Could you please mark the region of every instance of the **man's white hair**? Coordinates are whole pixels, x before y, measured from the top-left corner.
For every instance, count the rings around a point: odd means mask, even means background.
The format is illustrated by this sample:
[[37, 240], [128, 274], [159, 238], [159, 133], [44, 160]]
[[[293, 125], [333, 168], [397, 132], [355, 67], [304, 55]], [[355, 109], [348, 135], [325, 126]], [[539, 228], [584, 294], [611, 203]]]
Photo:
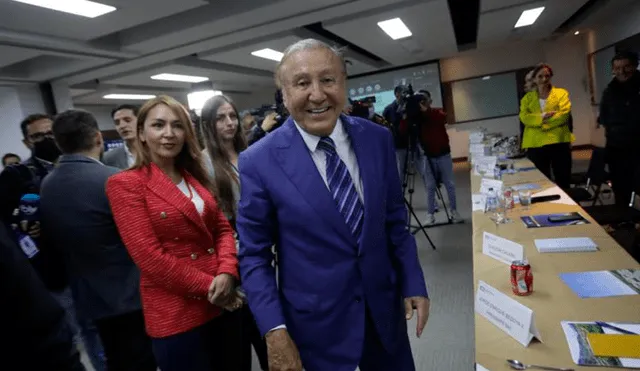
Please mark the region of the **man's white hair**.
[[333, 53], [341, 62], [343, 69], [344, 76], [346, 77], [346, 61], [345, 61], [342, 48], [335, 47], [316, 39], [309, 38], [297, 42], [287, 47], [283, 54], [283, 56], [276, 68], [275, 75], [275, 81], [278, 88], [282, 88], [281, 67], [290, 56], [300, 51], [316, 49], [326, 49]]

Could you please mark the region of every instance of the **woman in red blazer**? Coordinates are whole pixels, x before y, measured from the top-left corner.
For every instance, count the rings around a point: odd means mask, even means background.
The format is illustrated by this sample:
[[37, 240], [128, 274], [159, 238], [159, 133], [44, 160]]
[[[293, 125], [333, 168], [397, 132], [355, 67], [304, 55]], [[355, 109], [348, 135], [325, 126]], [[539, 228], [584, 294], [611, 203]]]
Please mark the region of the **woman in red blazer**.
[[168, 96], [160, 96], [145, 103], [138, 115], [136, 153], [136, 162], [131, 169], [111, 177], [107, 184], [107, 193], [115, 220], [124, 243], [141, 273], [141, 295], [147, 331], [151, 337], [157, 362], [162, 371], [203, 371], [235, 369], [231, 355], [236, 353], [235, 344], [226, 337], [238, 327], [219, 317], [223, 307], [239, 307], [234, 288], [238, 275], [235, 241], [232, 228], [214, 200], [215, 187], [209, 179], [202, 162], [201, 154], [190, 120], [181, 104]]

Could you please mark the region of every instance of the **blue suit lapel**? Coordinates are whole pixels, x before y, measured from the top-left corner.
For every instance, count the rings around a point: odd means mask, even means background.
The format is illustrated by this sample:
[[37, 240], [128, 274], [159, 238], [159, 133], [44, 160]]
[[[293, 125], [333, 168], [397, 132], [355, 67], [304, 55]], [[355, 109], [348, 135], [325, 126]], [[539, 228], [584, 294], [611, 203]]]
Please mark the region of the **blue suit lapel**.
[[275, 155], [284, 171], [301, 194], [304, 201], [308, 203], [318, 214], [328, 224], [337, 232], [356, 243], [356, 239], [349, 230], [332, 197], [327, 187], [319, 173], [306, 145], [290, 117], [280, 129], [282, 132], [275, 150]]

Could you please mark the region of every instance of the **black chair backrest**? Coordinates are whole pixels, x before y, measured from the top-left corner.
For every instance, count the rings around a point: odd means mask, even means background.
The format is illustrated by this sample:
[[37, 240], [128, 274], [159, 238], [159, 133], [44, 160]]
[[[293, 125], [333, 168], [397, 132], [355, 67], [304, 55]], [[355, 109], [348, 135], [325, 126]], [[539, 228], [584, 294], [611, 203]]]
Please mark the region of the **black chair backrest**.
[[591, 158], [587, 172], [587, 178], [590, 179], [590, 185], [598, 186], [607, 181], [607, 173], [605, 169], [606, 165], [606, 153], [604, 148], [600, 147], [595, 147], [592, 152]]

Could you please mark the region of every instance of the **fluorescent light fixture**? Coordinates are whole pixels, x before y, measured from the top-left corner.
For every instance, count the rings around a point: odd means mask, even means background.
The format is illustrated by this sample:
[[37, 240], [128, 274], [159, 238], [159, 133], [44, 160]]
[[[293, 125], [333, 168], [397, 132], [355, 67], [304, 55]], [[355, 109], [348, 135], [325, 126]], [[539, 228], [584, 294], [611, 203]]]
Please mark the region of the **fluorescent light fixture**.
[[400, 18], [395, 18], [389, 20], [378, 22], [378, 26], [394, 40], [396, 40], [412, 36], [412, 33]]
[[283, 53], [269, 48], [265, 48], [257, 51], [251, 52], [251, 55], [275, 61], [280, 62], [283, 57]]
[[110, 94], [103, 96], [104, 99], [121, 100], [146, 100], [151, 99], [156, 97], [155, 95], [143, 94]]
[[487, 81], [485, 80], [490, 80], [491, 78], [491, 76], [485, 76], [481, 79], [483, 80]]
[[13, 0], [13, 1], [45, 8], [58, 11], [69, 13], [90, 18], [94, 18], [111, 12], [116, 11], [115, 7], [87, 0]]
[[519, 19], [514, 27], [516, 28], [533, 25], [545, 9], [545, 7], [539, 7], [537, 8], [531, 9], [523, 11]]
[[214, 96], [223, 94], [221, 91], [213, 90], [206, 90], [200, 91], [190, 93], [187, 95], [189, 108], [195, 110], [199, 114], [207, 100]]
[[580, 33], [580, 31], [575, 31], [574, 35], [579, 35]]
[[181, 82], [194, 83], [198, 83], [203, 82], [209, 80], [209, 77], [196, 76], [176, 74], [166, 73], [155, 75], [150, 78], [154, 80], [172, 81]]

